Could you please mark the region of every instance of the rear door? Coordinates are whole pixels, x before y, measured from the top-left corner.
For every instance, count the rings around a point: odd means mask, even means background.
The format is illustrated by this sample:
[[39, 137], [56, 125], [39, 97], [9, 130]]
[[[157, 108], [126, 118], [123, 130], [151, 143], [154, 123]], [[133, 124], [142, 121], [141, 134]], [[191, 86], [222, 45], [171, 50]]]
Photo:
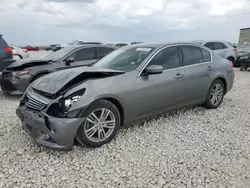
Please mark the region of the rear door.
[[182, 52], [183, 63], [185, 68], [186, 78], [186, 88], [185, 101], [190, 103], [202, 101], [206, 95], [209, 87], [210, 85], [210, 80], [209, 80], [211, 73], [213, 69], [211, 61], [211, 56], [210, 52], [202, 48], [195, 46], [188, 45], [184, 45], [180, 47]]
[[224, 43], [218, 42], [213, 42], [213, 48], [216, 53], [221, 57], [224, 58], [228, 58], [226, 57], [228, 49], [228, 48]]

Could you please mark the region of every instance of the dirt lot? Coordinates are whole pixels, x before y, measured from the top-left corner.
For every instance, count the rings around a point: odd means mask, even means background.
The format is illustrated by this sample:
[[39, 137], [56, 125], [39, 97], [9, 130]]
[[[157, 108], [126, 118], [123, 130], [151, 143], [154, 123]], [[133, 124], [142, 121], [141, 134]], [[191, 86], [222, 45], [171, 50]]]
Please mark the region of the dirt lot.
[[[114, 141], [98, 149], [89, 149], [76, 146], [69, 152], [58, 152], [37, 145], [21, 128], [15, 114], [15, 110], [18, 104], [18, 97], [4, 97], [0, 90], [0, 159], [0, 187], [81, 187], [85, 188], [90, 187], [96, 188], [103, 187], [176, 187], [180, 188], [203, 187], [209, 188], [228, 187], [250, 188], [250, 122], [249, 118], [250, 108], [250, 72], [241, 72], [235, 68], [235, 81], [233, 89], [226, 95], [221, 107], [215, 110], [206, 110], [200, 107], [185, 109], [134, 125], [122, 129]], [[32, 52], [31, 57], [44, 56], [49, 52]]]

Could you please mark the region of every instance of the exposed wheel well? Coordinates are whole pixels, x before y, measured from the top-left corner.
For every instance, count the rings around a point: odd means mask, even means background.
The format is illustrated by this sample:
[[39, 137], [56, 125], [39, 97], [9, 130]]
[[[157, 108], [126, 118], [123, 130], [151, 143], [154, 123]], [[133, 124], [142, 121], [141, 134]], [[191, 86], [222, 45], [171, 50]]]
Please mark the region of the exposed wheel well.
[[233, 64], [235, 60], [234, 57], [231, 56], [226, 59], [231, 59]]
[[227, 90], [227, 84], [226, 80], [222, 77], [218, 77], [217, 79], [221, 80], [223, 82], [225, 89], [225, 93]]
[[121, 126], [125, 125], [124, 124], [124, 111], [123, 107], [118, 100], [117, 100], [113, 98], [103, 98], [103, 99], [108, 101], [112, 103], [116, 106], [120, 113], [121, 117]]

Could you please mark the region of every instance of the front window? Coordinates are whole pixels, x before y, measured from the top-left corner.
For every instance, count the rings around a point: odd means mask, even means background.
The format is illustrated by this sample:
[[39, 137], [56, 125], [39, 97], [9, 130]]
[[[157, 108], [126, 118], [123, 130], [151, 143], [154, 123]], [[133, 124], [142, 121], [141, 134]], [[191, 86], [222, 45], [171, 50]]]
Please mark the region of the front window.
[[137, 48], [121, 49], [123, 48], [114, 51], [100, 60], [95, 64], [94, 63], [93, 67], [98, 67], [116, 70], [127, 72], [131, 71], [137, 68], [151, 53], [155, 48], [149, 47], [135, 47]]
[[52, 53], [45, 57], [45, 59], [50, 60], [55, 60], [63, 58], [67, 53], [71, 51], [74, 47], [65, 47], [57, 51]]

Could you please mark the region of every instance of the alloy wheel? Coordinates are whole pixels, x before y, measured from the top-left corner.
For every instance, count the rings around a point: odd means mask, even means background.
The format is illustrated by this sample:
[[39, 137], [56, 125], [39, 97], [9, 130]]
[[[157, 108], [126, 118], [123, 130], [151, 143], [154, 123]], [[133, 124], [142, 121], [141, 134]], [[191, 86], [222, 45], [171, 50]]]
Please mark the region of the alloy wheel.
[[116, 122], [115, 116], [114, 115], [112, 111], [106, 108], [100, 108], [96, 110], [89, 114], [85, 121], [83, 126], [84, 128], [84, 132], [86, 136], [90, 141], [95, 142], [101, 142], [107, 139], [113, 132], [115, 128]]
[[223, 86], [221, 84], [217, 83], [213, 86], [213, 87], [210, 93], [210, 99], [211, 103], [215, 106], [219, 104], [221, 101], [223, 97]]

